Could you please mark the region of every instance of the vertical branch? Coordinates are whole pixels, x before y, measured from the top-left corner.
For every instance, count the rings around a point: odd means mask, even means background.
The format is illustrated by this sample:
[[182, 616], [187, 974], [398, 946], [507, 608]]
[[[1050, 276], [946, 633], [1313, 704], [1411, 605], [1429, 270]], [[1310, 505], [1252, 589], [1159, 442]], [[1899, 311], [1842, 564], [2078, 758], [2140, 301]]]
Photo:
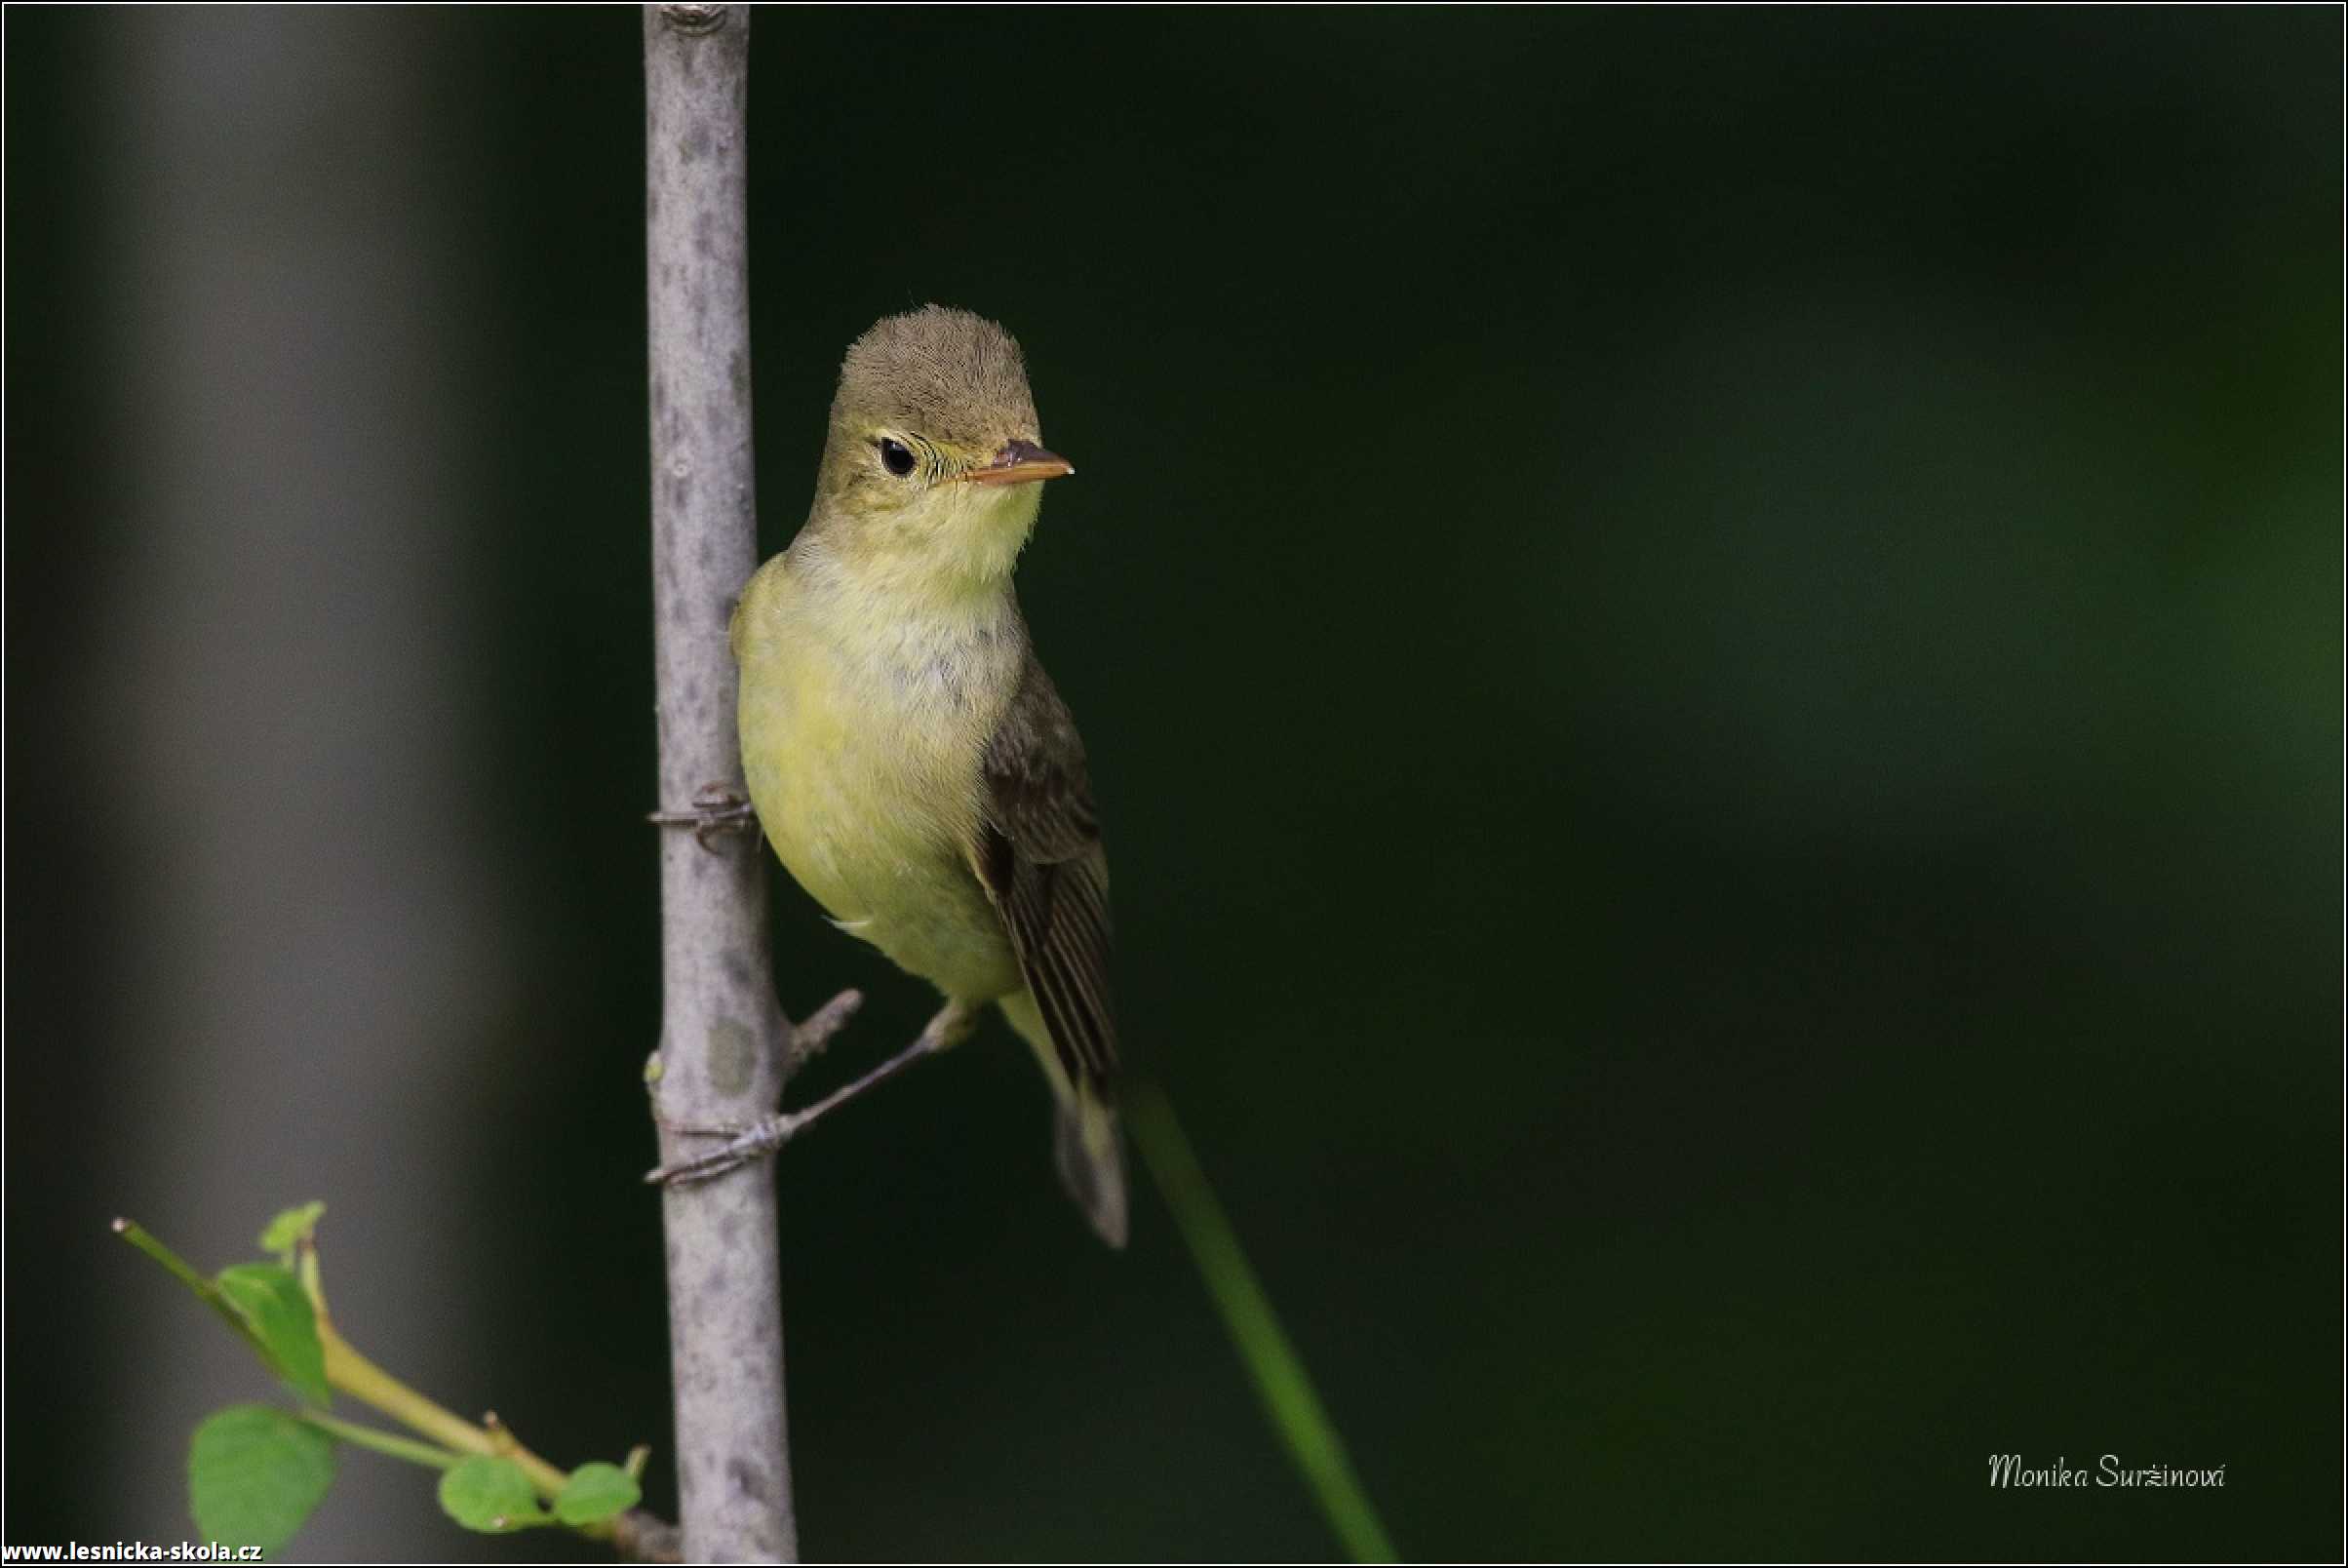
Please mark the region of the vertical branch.
[[[744, 796], [735, 732], [736, 676], [725, 638], [732, 600], [756, 565], [747, 300], [744, 120], [748, 6], [646, 5], [647, 261], [656, 690], [660, 804], [677, 811], [714, 783]], [[775, 1194], [771, 1165], [755, 1161], [711, 1183], [663, 1189], [682, 1530], [688, 1560], [795, 1560], [797, 1553], [785, 1414]], [[663, 1016], [654, 1101], [664, 1163], [683, 1155], [670, 1124], [749, 1125], [778, 1104], [788, 1027], [772, 986], [763, 861], [755, 836], [700, 837], [673, 830], [661, 834]]]

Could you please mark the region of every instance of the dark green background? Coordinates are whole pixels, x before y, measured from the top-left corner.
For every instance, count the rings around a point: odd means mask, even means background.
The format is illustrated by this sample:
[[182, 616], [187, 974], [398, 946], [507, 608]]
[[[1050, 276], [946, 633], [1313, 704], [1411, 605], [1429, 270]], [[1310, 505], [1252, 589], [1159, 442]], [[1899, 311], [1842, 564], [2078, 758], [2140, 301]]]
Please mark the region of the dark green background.
[[[2340, 14], [2309, 8], [2228, 11], [784, 11], [756, 25], [751, 159], [763, 534], [779, 549], [802, 515], [840, 350], [878, 315], [933, 298], [997, 316], [1026, 344], [1046, 436], [1082, 473], [1051, 495], [1019, 582], [1040, 647], [1084, 727], [1115, 861], [1125, 1028], [1163, 1077], [1403, 1550], [1422, 1557], [2330, 1557], [2339, 1537]], [[457, 268], [488, 321], [444, 344], [480, 449], [457, 594], [474, 807], [490, 820], [517, 1001], [450, 1088], [447, 1141], [380, 1160], [457, 1162], [482, 1200], [448, 1217], [449, 1273], [365, 1286], [473, 1348], [480, 1385], [435, 1391], [570, 1459], [666, 1439], [665, 1334], [639, 1065], [657, 1026], [646, 521], [638, 20], [619, 11], [398, 14], [440, 113], [393, 147], [338, 141], [321, 100], [315, 157], [408, 159], [464, 219]], [[1317, 1558], [1333, 1547], [1264, 1426], [1160, 1205], [1143, 1196], [1129, 1255], [1098, 1251], [1054, 1192], [1034, 1071], [998, 1026], [784, 1159], [792, 1419], [804, 1549], [814, 1557]], [[109, 1098], [173, 1045], [95, 1015], [142, 867], [89, 800], [110, 764], [88, 671], [140, 551], [119, 492], [143, 435], [117, 396], [141, 348], [106, 322], [126, 199], [109, 106], [144, 30], [219, 20], [13, 10], [8, 18], [8, 1540], [108, 1539], [165, 1508], [176, 1475], [113, 1473], [109, 1433], [261, 1392], [255, 1372], [194, 1391], [174, 1365], [117, 1366], [125, 1321], [194, 1311], [103, 1238], [104, 1217], [138, 1200], [207, 1262], [236, 1257], [267, 1209], [191, 1216], [115, 1179]], [[822, 1082], [916, 1029], [929, 1000], [789, 892], [777, 917], [787, 1004], [860, 984], [873, 1000]], [[2226, 1466], [2220, 1493], [1992, 1492], [1986, 1457]], [[530, 1554], [561, 1543], [463, 1537], [406, 1476], [413, 1515], [381, 1555]], [[330, 1278], [367, 1279], [368, 1214], [346, 1201], [327, 1224]], [[268, 1159], [275, 1109], [209, 1159]], [[365, 1106], [300, 1112], [366, 1149]], [[263, 1182], [272, 1201], [314, 1196], [298, 1167]]]

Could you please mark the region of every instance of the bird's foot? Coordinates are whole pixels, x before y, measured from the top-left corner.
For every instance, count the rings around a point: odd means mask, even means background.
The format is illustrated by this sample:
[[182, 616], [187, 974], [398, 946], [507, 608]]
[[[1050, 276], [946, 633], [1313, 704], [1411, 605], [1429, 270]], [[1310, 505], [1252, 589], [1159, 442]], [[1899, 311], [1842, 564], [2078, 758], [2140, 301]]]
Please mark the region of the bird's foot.
[[758, 1120], [747, 1128], [662, 1122], [668, 1131], [688, 1135], [724, 1137], [728, 1140], [717, 1148], [691, 1157], [666, 1162], [646, 1174], [646, 1182], [681, 1188], [706, 1182], [781, 1149], [811, 1117], [804, 1114], [781, 1113]]
[[[701, 1155], [667, 1162], [646, 1174], [646, 1183], [668, 1186], [688, 1186], [716, 1178], [778, 1150], [821, 1117], [887, 1080], [922, 1058], [944, 1050], [968, 1035], [977, 1022], [977, 1010], [959, 1001], [949, 1001], [930, 1021], [913, 1043], [870, 1072], [799, 1112], [778, 1113], [742, 1128], [662, 1122], [667, 1131], [687, 1135], [723, 1137], [728, 1141]], [[862, 999], [851, 990], [835, 999], [801, 1027], [807, 1030], [824, 1020], [824, 1037], [837, 1030]]]
[[754, 831], [759, 823], [754, 805], [722, 782], [702, 786], [689, 809], [674, 810], [663, 808], [647, 813], [646, 820], [662, 827], [690, 828], [702, 848], [714, 851], [713, 839], [719, 835]]

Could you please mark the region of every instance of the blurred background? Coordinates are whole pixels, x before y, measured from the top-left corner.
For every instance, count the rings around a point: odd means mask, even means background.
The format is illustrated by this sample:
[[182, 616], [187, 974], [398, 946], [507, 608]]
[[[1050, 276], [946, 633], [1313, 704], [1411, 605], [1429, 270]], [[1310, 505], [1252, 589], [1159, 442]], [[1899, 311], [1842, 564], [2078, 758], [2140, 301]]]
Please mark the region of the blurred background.
[[[1042, 650], [1085, 729], [1115, 864], [1125, 1027], [1169, 1089], [1403, 1551], [1420, 1557], [2328, 1557], [2340, 1550], [2341, 24], [2331, 8], [2131, 11], [770, 11], [755, 24], [751, 153], [763, 534], [778, 550], [803, 516], [839, 354], [877, 316], [934, 298], [998, 317], [1024, 340], [1048, 440], [1082, 470], [1050, 496], [1020, 587]], [[242, 1258], [278, 1206], [316, 1196], [336, 1320], [375, 1359], [567, 1463], [655, 1444], [651, 1503], [672, 1509], [660, 1247], [640, 1067], [657, 1033], [638, 20], [613, 10], [10, 10], [7, 24], [7, 1540], [182, 1539], [185, 1434], [214, 1406], [273, 1392], [241, 1346], [104, 1228], [130, 1213], [207, 1268]], [[783, 1159], [791, 1411], [803, 1549], [826, 1558], [1319, 1558], [1333, 1551], [1152, 1195], [1124, 1257], [1098, 1249], [1056, 1190], [1035, 1069], [998, 1024]], [[785, 888], [775, 918], [786, 1005], [864, 986], [865, 1016], [797, 1091], [813, 1094], [912, 1035], [931, 999]], [[423, 1472], [355, 1452], [297, 1554], [535, 1557], [567, 1541], [468, 1537], [438, 1515]], [[2000, 1453], [2227, 1469], [2222, 1492], [1995, 1492], [1985, 1462]]]

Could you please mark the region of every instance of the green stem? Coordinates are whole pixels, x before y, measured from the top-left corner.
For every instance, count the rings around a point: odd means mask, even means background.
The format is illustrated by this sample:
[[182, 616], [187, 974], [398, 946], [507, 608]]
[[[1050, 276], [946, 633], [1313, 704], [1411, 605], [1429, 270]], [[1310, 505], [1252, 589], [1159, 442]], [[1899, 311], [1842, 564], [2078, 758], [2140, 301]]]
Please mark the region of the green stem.
[[321, 1316], [318, 1323], [330, 1385], [373, 1407], [459, 1455], [494, 1455], [512, 1460], [530, 1480], [535, 1489], [550, 1501], [561, 1492], [567, 1478], [565, 1472], [521, 1444], [508, 1430], [476, 1426], [406, 1385], [361, 1354], [342, 1338], [329, 1317]]
[[1284, 1333], [1167, 1099], [1156, 1087], [1144, 1085], [1130, 1095], [1126, 1108], [1136, 1143], [1182, 1233], [1218, 1310], [1257, 1388], [1271, 1421], [1305, 1476], [1330, 1525], [1352, 1559], [1359, 1562], [1394, 1561], [1398, 1557], [1295, 1348]]
[[161, 1266], [227, 1322], [249, 1344], [260, 1350], [260, 1342], [244, 1318], [225, 1299], [215, 1284], [198, 1273], [175, 1252], [134, 1221], [118, 1217], [111, 1225], [114, 1234]]
[[312, 1411], [304, 1411], [300, 1418], [310, 1425], [342, 1440], [390, 1456], [433, 1469], [448, 1470], [462, 1462], [464, 1456], [443, 1448], [343, 1421]]

